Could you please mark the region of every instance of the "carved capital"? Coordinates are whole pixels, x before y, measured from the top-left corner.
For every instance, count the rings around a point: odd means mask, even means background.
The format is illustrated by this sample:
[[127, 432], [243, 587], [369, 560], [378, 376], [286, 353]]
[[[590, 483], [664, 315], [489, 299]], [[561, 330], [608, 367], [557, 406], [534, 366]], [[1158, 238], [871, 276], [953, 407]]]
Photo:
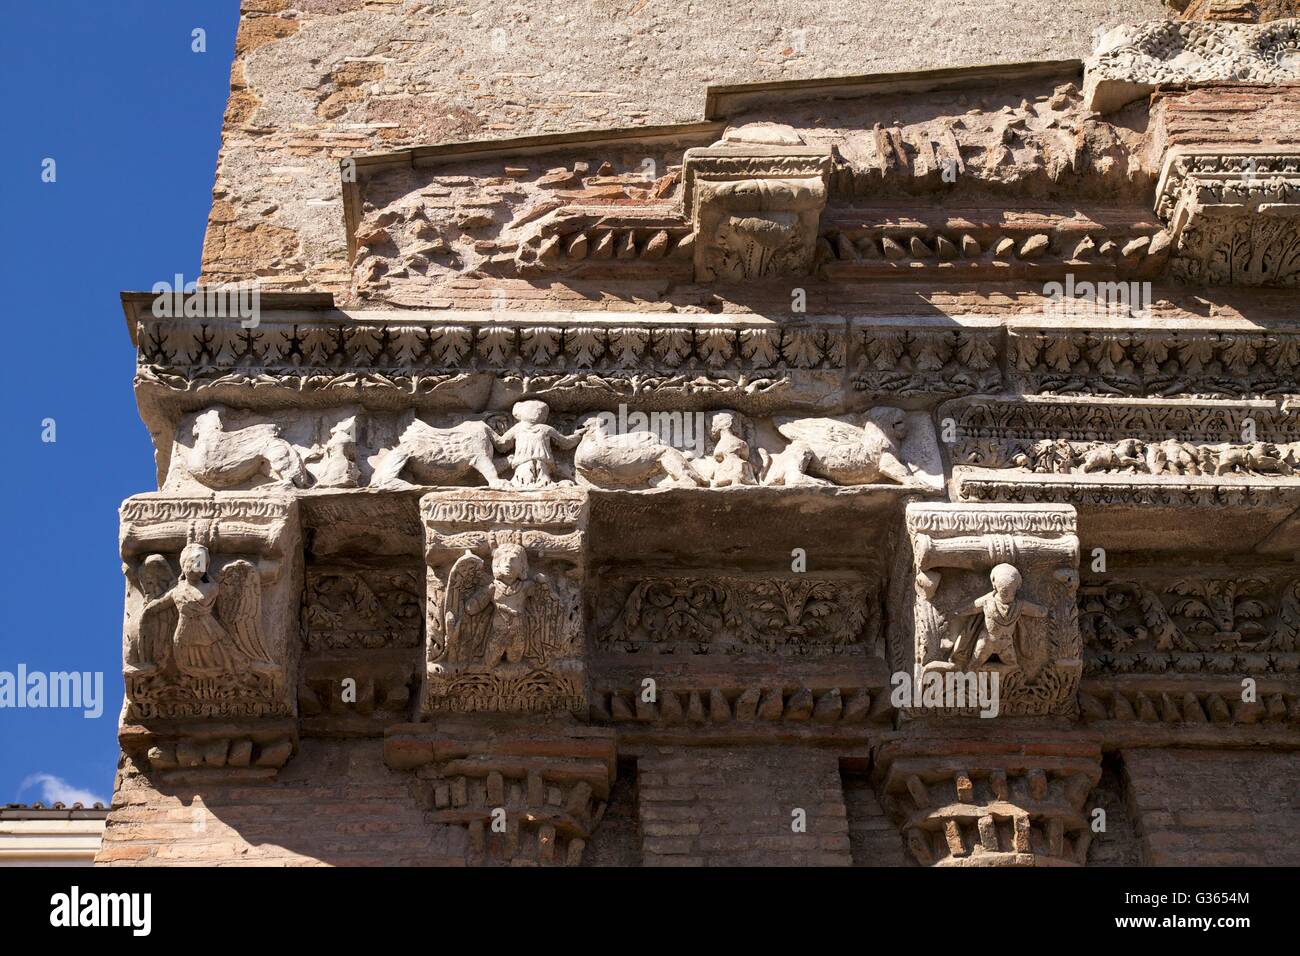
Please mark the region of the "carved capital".
[[1193, 149], [1176, 147], [1167, 154], [1157, 191], [1156, 210], [1169, 226], [1176, 250], [1172, 268], [1182, 279], [1202, 284], [1294, 286], [1300, 283], [1300, 149]]
[[726, 132], [722, 140], [710, 147], [687, 150], [684, 160], [685, 207], [694, 229], [695, 274], [697, 281], [739, 280], [808, 274], [812, 270], [821, 213], [827, 201], [831, 156], [829, 148], [806, 146], [792, 129], [771, 124], [753, 124]]

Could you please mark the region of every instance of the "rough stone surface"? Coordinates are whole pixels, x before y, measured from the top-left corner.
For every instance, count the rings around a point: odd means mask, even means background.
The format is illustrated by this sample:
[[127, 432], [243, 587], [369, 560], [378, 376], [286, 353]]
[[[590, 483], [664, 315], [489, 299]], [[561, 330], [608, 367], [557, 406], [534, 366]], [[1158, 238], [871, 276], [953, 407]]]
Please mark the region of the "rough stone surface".
[[348, 155], [461, 140], [693, 121], [701, 116], [705, 85], [902, 71], [926, 68], [1084, 56], [1090, 51], [1096, 27], [1160, 16], [1159, 0], [1072, 0], [1066, 3], [915, 0], [862, 17], [856, 9], [829, 2], [777, 4], [755, 18], [747, 5], [729, 0], [702, 5], [684, 0], [587, 10], [551, 0], [502, 16], [494, 4], [479, 2], [444, 9], [414, 0], [386, 3], [245, 0], [243, 6], [214, 199], [234, 210], [237, 226], [221, 225], [214, 210], [202, 259], [204, 278], [219, 282], [258, 275], [293, 288], [328, 285], [347, 269], [337, 227], [342, 215], [337, 162]]

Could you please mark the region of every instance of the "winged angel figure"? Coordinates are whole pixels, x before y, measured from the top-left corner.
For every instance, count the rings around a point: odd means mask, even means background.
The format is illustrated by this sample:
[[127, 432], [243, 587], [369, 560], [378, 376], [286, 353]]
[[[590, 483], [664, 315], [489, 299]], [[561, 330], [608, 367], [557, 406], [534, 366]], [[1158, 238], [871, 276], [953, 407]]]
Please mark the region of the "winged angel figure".
[[266, 649], [261, 632], [261, 582], [259, 570], [247, 560], [237, 559], [227, 564], [214, 578], [208, 575], [210, 557], [207, 547], [195, 543], [187, 544], [180, 554], [181, 575], [174, 585], [157, 596], [165, 560], [155, 555], [147, 558], [141, 572], [148, 602], [142, 614], [133, 670], [142, 673], [173, 670], [188, 678], [214, 678], [246, 670], [266, 672], [277, 669]]
[[483, 559], [468, 550], [455, 561], [449, 574], [443, 614], [445, 644], [441, 654], [451, 663], [480, 664], [490, 669], [504, 661], [513, 664], [523, 661], [536, 668], [548, 663], [562, 647], [565, 639], [565, 605], [545, 574], [529, 574], [527, 552], [520, 544], [504, 543], [494, 549], [490, 574]]

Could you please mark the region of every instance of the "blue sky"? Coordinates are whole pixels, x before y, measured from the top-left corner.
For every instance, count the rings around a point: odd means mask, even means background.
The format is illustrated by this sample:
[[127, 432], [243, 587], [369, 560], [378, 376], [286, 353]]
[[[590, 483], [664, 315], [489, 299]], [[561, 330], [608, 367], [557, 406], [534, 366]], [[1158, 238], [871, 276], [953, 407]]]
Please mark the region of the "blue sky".
[[[196, 278], [219, 145], [238, 15], [238, 0], [45, 0], [6, 7], [0, 46], [6, 120], [0, 159], [0, 256], [7, 299], [7, 353], [2, 377], [4, 448], [2, 530], [7, 555], [0, 581], [0, 671], [98, 671], [104, 673], [104, 713], [89, 720], [78, 710], [0, 708], [0, 802], [110, 797], [116, 763], [116, 727], [122, 701], [120, 662], [123, 584], [118, 553], [116, 508], [125, 496], [155, 487], [152, 448], [136, 410], [131, 384], [134, 360], [118, 298], [120, 290], [146, 289], [179, 273]], [[192, 31], [205, 29], [206, 53], [192, 52]], [[42, 421], [54, 418], [56, 442], [42, 442]], [[56, 182], [41, 182], [44, 159], [54, 158]]]

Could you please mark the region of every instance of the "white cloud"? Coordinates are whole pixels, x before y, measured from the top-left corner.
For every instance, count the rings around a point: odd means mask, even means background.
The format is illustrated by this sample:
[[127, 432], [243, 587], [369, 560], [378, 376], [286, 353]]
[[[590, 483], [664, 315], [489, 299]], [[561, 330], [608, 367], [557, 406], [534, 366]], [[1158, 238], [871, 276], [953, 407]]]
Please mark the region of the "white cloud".
[[31, 787], [39, 785], [41, 793], [41, 802], [48, 806], [56, 802], [61, 802], [70, 806], [78, 801], [88, 808], [98, 801], [108, 806], [108, 799], [86, 790], [75, 787], [63, 779], [48, 773], [36, 773], [25, 778], [19, 788], [19, 796]]

